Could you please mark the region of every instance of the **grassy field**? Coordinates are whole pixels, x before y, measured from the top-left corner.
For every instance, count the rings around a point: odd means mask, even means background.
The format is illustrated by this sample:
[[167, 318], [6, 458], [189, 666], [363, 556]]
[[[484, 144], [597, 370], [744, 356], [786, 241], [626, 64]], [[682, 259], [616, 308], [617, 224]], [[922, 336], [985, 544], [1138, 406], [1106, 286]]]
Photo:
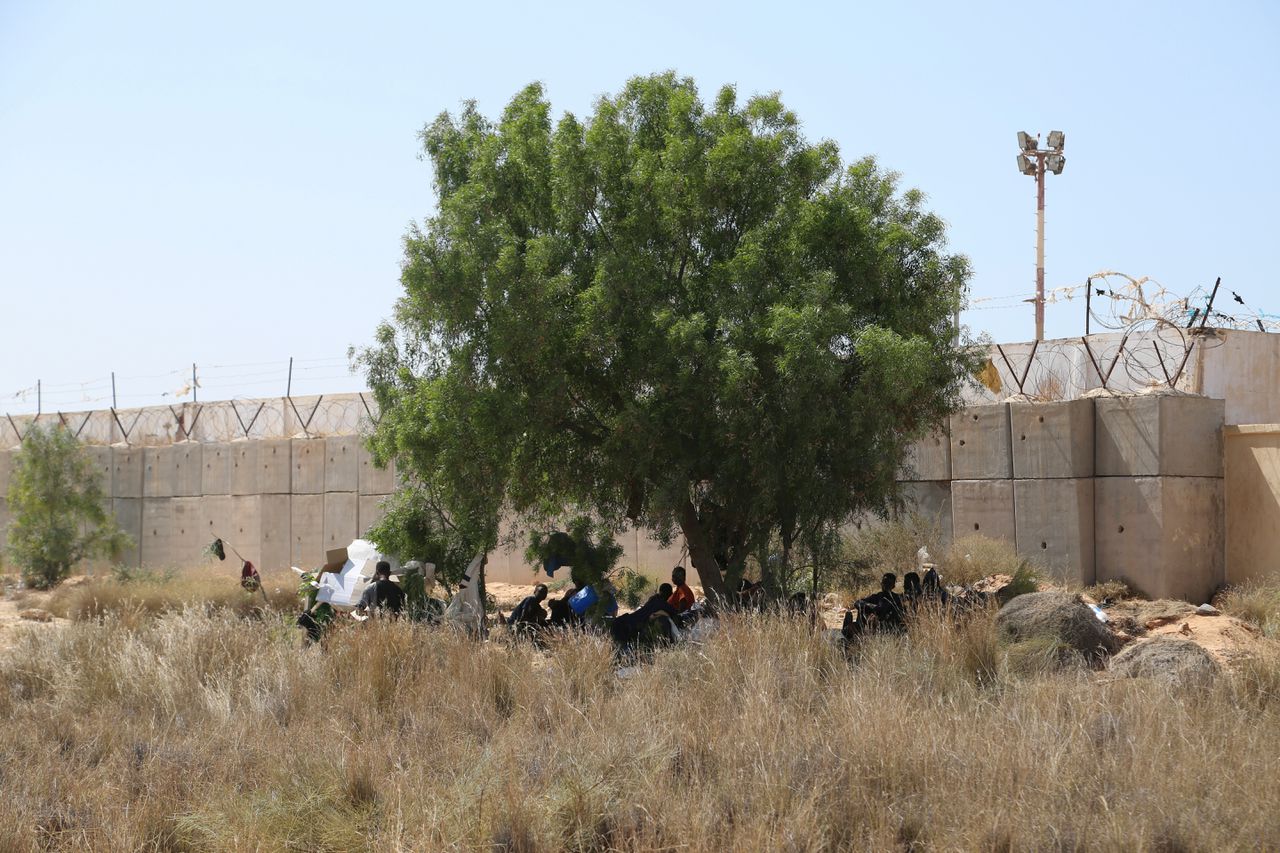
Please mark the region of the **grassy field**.
[[22, 633], [0, 663], [0, 850], [794, 850], [864, 849], [1221, 850], [1280, 846], [1280, 741], [1280, 660], [1257, 659], [1202, 692], [1186, 693], [1081, 669], [1054, 672], [1032, 658], [1011, 659], [996, 643], [990, 612], [961, 626], [925, 618], [904, 638], [873, 638], [848, 657], [801, 621], [760, 615], [732, 619], [707, 644], [670, 649], [620, 678], [609, 642], [590, 636], [562, 636], [545, 652], [398, 623], [349, 624], [319, 647], [304, 648], [287, 612], [194, 605], [86, 609], [86, 594], [68, 590], [58, 608], [79, 620]]

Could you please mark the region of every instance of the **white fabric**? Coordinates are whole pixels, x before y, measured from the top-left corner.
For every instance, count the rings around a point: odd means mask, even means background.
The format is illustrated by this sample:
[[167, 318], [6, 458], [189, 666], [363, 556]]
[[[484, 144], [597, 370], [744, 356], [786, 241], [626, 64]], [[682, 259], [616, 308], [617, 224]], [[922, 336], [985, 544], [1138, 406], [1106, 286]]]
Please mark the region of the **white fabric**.
[[482, 577], [485, 554], [481, 553], [476, 556], [469, 565], [458, 590], [454, 595], [445, 610], [444, 615], [445, 621], [478, 633], [483, 624], [484, 610], [480, 595], [480, 581]]
[[393, 574], [398, 571], [399, 565], [397, 560], [378, 551], [373, 543], [366, 540], [356, 539], [347, 548], [348, 558], [342, 569], [337, 572], [326, 572], [320, 576], [316, 601], [327, 603], [339, 610], [351, 610], [358, 604], [365, 589], [372, 581], [377, 562], [384, 560], [390, 563]]

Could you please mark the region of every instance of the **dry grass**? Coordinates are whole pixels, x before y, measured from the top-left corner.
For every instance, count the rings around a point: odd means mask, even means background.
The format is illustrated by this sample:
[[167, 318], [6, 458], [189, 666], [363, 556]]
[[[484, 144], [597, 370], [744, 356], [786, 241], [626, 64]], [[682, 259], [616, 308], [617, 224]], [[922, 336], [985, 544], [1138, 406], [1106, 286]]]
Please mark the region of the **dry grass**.
[[1280, 579], [1268, 577], [1268, 579], [1230, 588], [1219, 595], [1217, 602], [1219, 608], [1229, 614], [1257, 625], [1269, 637], [1280, 637]]
[[238, 573], [232, 573], [222, 568], [199, 567], [173, 572], [154, 572], [136, 571], [128, 575], [110, 576], [60, 585], [49, 598], [46, 608], [55, 615], [79, 621], [100, 619], [110, 616], [124, 621], [127, 626], [136, 626], [149, 617], [194, 607], [203, 610], [224, 610], [244, 617], [266, 609], [296, 612], [299, 608], [297, 592], [298, 580], [291, 572], [263, 575], [263, 588], [267, 592], [247, 592], [239, 586]]
[[994, 574], [1033, 576], [1038, 574], [1037, 566], [1018, 555], [1009, 542], [980, 535], [962, 536], [946, 547], [941, 545], [941, 531], [920, 515], [908, 514], [898, 519], [870, 524], [848, 537], [845, 542], [844, 559], [859, 570], [837, 573], [834, 580], [843, 592], [856, 593], [877, 589], [880, 576], [885, 572], [893, 572], [901, 578], [905, 573], [917, 570], [917, 550], [925, 545], [947, 584], [967, 585]]
[[1262, 660], [1205, 693], [1179, 697], [1147, 682], [1100, 680], [1081, 669], [1050, 676], [1001, 654], [985, 612], [956, 628], [938, 618], [924, 620], [906, 637], [869, 639], [849, 660], [798, 620], [748, 616], [727, 624], [707, 645], [666, 650], [626, 680], [616, 676], [610, 644], [591, 636], [561, 637], [545, 654], [400, 623], [348, 624], [321, 647], [303, 649], [284, 615], [252, 620], [192, 608], [130, 623], [114, 616], [24, 634], [0, 667], [0, 849], [173, 850], [622, 850], [1035, 849], [1196, 850], [1268, 847], [1280, 844], [1280, 792], [1268, 784], [1280, 755], [1280, 663]]

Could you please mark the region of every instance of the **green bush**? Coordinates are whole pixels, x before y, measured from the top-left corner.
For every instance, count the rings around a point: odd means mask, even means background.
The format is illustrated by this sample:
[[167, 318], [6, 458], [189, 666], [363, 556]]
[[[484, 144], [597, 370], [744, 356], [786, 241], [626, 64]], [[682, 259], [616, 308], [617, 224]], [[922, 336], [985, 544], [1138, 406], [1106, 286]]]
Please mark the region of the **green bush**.
[[74, 435], [66, 428], [55, 426], [33, 427], [25, 437], [16, 457], [7, 498], [13, 518], [8, 533], [8, 556], [16, 562], [27, 585], [40, 589], [51, 588], [63, 580], [82, 559], [99, 555], [115, 560], [132, 540], [116, 526], [114, 519], [104, 508], [107, 499], [91, 461]]

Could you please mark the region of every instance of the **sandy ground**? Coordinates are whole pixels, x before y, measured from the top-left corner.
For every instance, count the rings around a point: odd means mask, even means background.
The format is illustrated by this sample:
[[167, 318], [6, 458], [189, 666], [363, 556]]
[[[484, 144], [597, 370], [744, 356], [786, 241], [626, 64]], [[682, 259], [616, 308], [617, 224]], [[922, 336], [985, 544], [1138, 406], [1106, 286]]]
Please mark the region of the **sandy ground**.
[[57, 629], [69, 622], [65, 619], [54, 617], [44, 609], [50, 593], [27, 590], [19, 591], [6, 586], [0, 600], [0, 654], [8, 652], [21, 632], [27, 630], [48, 630]]

